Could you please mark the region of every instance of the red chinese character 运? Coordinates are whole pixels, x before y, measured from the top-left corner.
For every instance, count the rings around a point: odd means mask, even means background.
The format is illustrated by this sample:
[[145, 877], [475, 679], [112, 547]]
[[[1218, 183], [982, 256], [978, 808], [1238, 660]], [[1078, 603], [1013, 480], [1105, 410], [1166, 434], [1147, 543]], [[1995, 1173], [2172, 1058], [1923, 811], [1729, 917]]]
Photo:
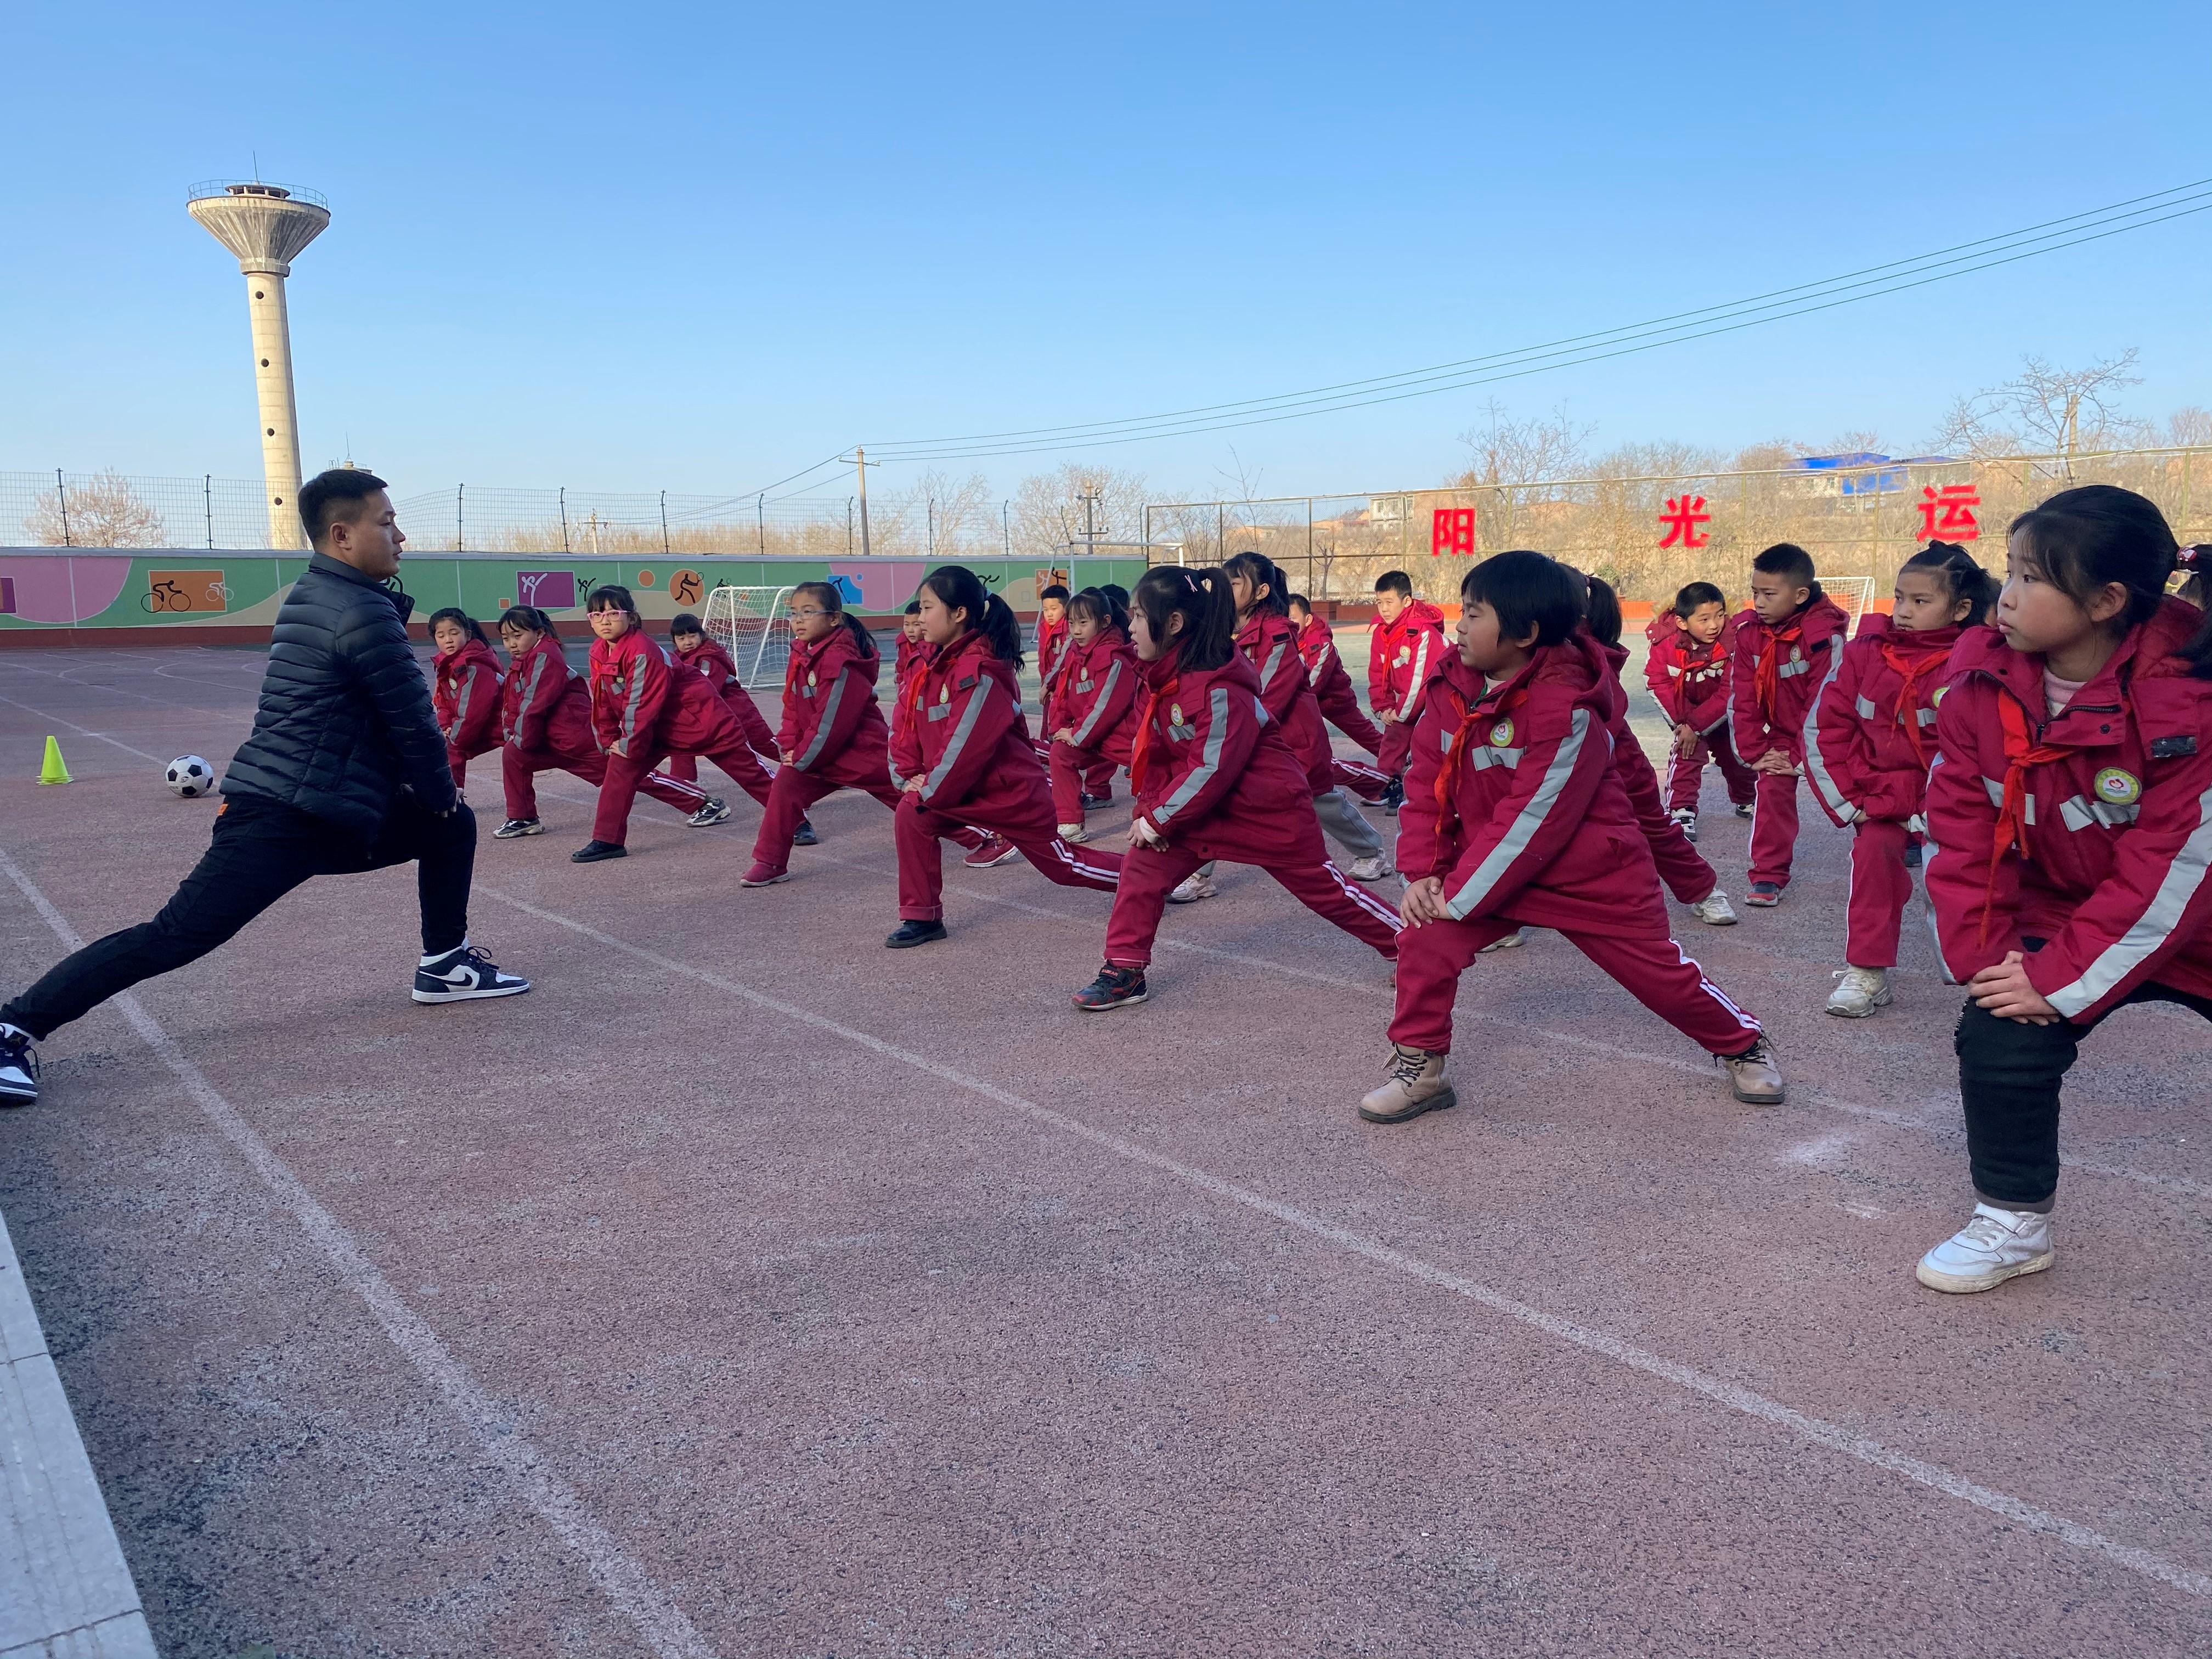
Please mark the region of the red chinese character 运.
[[1476, 524], [1474, 509], [1471, 507], [1434, 508], [1432, 518], [1432, 556], [1442, 556], [1447, 552], [1470, 556], [1476, 550]]
[[1978, 538], [1978, 523], [1972, 509], [1980, 505], [1978, 489], [1973, 484], [1948, 484], [1941, 487], [1923, 486], [1923, 501], [1917, 507], [1921, 517], [1920, 535], [1923, 540], [1945, 539], [1962, 542]]
[[1711, 521], [1712, 514], [1705, 511], [1706, 499], [1701, 495], [1692, 497], [1686, 495], [1679, 498], [1668, 498], [1658, 520], [1667, 531], [1658, 545], [1662, 550], [1678, 545], [1694, 550], [1707, 545], [1710, 537], [1698, 532], [1697, 526]]

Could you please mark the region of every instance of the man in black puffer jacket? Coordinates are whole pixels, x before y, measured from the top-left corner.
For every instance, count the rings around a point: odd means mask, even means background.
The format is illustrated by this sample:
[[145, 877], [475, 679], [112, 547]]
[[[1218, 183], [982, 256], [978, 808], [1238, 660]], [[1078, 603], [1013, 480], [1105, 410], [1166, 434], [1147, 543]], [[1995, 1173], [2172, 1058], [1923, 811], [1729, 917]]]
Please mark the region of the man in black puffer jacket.
[[404, 631], [412, 601], [382, 585], [397, 574], [404, 540], [383, 481], [365, 471], [338, 468], [307, 483], [298, 503], [315, 556], [279, 608], [253, 730], [229, 764], [210, 848], [155, 921], [112, 934], [76, 952], [0, 1011], [0, 1104], [23, 1104], [36, 1096], [36, 1063], [29, 1045], [137, 982], [183, 966], [215, 949], [308, 878], [417, 863], [423, 950], [412, 994], [416, 1002], [438, 1003], [512, 995], [530, 989], [528, 981], [504, 974], [468, 941], [466, 914], [476, 839], [474, 815], [457, 793], [426, 684]]

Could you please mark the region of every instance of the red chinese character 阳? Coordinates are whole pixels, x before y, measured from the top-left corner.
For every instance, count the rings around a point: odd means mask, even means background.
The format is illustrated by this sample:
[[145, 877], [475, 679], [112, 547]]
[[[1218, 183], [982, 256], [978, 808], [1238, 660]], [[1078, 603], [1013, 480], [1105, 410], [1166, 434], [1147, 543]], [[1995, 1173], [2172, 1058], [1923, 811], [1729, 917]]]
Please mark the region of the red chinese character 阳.
[[1707, 545], [1711, 537], [1699, 532], [1698, 526], [1711, 520], [1712, 514], [1705, 511], [1706, 499], [1701, 495], [1668, 498], [1658, 520], [1667, 532], [1659, 544], [1661, 550], [1678, 545], [1694, 550]]
[[1471, 556], [1476, 550], [1476, 524], [1474, 509], [1471, 507], [1439, 508], [1434, 510], [1432, 517], [1432, 556], [1441, 556], [1447, 553]]
[[1978, 489], [1973, 484], [1948, 484], [1941, 487], [1923, 486], [1923, 501], [1917, 507], [1921, 517], [1920, 536], [1923, 540], [1944, 539], [1960, 543], [1978, 538], [1978, 523], [1972, 509], [1980, 505]]

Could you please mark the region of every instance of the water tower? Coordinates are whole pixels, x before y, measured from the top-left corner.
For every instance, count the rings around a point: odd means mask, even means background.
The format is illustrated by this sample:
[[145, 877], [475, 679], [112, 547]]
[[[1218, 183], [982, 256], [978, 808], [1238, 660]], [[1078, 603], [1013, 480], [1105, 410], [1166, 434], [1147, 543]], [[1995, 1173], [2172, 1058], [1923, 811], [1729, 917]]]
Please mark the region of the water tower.
[[187, 207], [193, 217], [236, 257], [246, 280], [269, 511], [269, 546], [295, 550], [307, 544], [296, 504], [301, 467], [284, 286], [292, 259], [329, 224], [327, 203], [314, 191], [263, 183], [216, 181], [193, 186]]

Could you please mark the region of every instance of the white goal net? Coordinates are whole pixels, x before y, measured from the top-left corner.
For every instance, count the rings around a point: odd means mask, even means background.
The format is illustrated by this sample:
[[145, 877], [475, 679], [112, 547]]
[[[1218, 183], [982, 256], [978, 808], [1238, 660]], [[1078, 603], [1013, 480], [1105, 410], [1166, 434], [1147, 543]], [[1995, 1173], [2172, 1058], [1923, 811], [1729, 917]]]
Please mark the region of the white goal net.
[[1872, 599], [1875, 585], [1874, 578], [1850, 576], [1821, 579], [1823, 591], [1846, 612], [1849, 618], [1847, 637], [1855, 633]]
[[793, 591], [793, 586], [721, 586], [709, 592], [702, 621], [708, 635], [730, 653], [741, 684], [749, 688], [766, 684], [782, 685], [793, 636], [785, 606]]

